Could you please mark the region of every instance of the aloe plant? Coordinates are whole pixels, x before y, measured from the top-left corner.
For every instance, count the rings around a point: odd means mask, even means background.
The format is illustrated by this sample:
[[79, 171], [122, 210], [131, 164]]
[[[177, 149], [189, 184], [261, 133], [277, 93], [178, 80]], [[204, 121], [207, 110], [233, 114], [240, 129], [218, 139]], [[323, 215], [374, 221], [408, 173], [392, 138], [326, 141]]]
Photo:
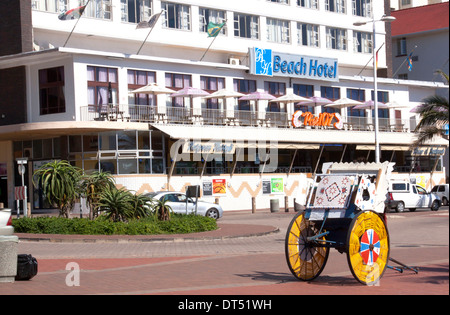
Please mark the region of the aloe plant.
[[69, 217], [69, 211], [72, 209], [75, 202], [80, 196], [80, 192], [78, 184], [83, 173], [83, 170], [72, 165], [67, 161], [53, 161], [43, 165], [33, 173], [33, 183], [35, 187], [38, 187], [40, 182], [41, 183], [44, 193], [49, 203], [57, 207], [60, 212], [60, 216], [65, 217]]
[[164, 200], [154, 200], [154, 204], [153, 206], [155, 213], [160, 221], [169, 221], [170, 219], [171, 214], [173, 211], [169, 204], [167, 199], [162, 199]]

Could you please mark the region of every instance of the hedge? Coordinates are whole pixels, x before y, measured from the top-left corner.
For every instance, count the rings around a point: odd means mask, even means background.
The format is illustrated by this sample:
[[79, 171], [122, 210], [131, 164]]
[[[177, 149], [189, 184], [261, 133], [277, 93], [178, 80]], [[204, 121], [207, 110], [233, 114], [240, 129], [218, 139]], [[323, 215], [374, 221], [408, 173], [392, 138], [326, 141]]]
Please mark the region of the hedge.
[[207, 217], [192, 215], [183, 215], [173, 214], [170, 221], [159, 221], [155, 216], [150, 216], [146, 218], [124, 222], [113, 222], [103, 217], [92, 220], [85, 218], [74, 218], [70, 219], [61, 217], [42, 217], [13, 219], [13, 225], [16, 233], [51, 234], [78, 235], [146, 235], [169, 234], [183, 234], [217, 230], [217, 225], [214, 219]]

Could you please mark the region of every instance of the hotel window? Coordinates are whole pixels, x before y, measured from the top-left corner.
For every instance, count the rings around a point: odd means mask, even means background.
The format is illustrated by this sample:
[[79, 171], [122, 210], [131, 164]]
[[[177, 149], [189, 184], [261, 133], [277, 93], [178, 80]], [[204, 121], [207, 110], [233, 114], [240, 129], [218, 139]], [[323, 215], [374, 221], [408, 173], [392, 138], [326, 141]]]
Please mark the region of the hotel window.
[[[334, 101], [340, 99], [340, 88], [335, 87], [321, 86], [321, 97], [326, 98], [332, 101]], [[322, 106], [322, 113], [327, 112], [329, 113], [340, 112], [340, 110], [332, 107], [328, 107]]]
[[297, 23], [297, 30], [298, 44], [300, 45], [314, 47], [319, 47], [320, 42], [319, 41], [319, 26], [317, 25], [308, 24], [300, 23], [301, 22]]
[[352, 14], [356, 16], [369, 17], [371, 16], [372, 2], [372, 0], [352, 0]]
[[397, 40], [397, 56], [402, 56], [407, 55], [407, 43], [406, 38], [402, 38]]
[[[200, 79], [200, 88], [210, 93], [213, 93], [217, 91], [225, 88], [225, 78], [217, 77], [213, 77], [201, 76]], [[216, 97], [212, 99], [208, 99], [206, 102], [206, 108], [209, 109], [219, 109], [219, 101]]]
[[66, 111], [65, 102], [65, 94], [64, 71], [64, 67], [55, 67], [57, 68], [43, 69], [39, 70], [39, 86], [40, 108], [40, 115], [43, 115], [59, 113], [63, 113]]
[[344, 29], [334, 28], [330, 27], [326, 27], [326, 32], [327, 48], [331, 49], [340, 50], [347, 50], [347, 31]]
[[100, 19], [111, 20], [112, 18], [112, 7], [111, 0], [91, 0], [88, 4], [84, 14], [84, 16]]
[[151, 0], [121, 0], [121, 18], [123, 22], [138, 23], [142, 21], [148, 21], [151, 15], [152, 11], [152, 4]]
[[[365, 90], [359, 89], [347, 89], [347, 98], [361, 102], [365, 102]], [[347, 116], [356, 117], [365, 117], [366, 110], [364, 109], [352, 109], [355, 107], [348, 107], [347, 110]]]
[[88, 88], [88, 105], [96, 111], [100, 112], [106, 110], [105, 105], [110, 104], [118, 104], [118, 88], [117, 69], [113, 68], [99, 67], [91, 66], [87, 66]]
[[[285, 83], [275, 82], [271, 82], [266, 81], [264, 84], [265, 92], [266, 92], [276, 97], [280, 97], [286, 94], [286, 85]], [[276, 102], [269, 102], [268, 105], [267, 111], [270, 112], [280, 112], [281, 110], [280, 103]], [[284, 107], [283, 111], [286, 112], [286, 108]]]
[[[245, 94], [256, 92], [256, 81], [254, 80], [236, 79], [235, 78], [233, 82], [234, 86], [234, 91], [239, 92]], [[250, 101], [239, 101], [238, 106], [238, 110], [244, 110], [248, 111], [251, 109], [250, 106]]]
[[354, 52], [357, 53], [372, 53], [373, 42], [372, 39], [372, 34], [363, 32], [353, 31], [353, 36]]
[[234, 13], [234, 33], [235, 37], [247, 38], [254, 39], [259, 39], [259, 17], [255, 16], [238, 13]]
[[326, 11], [341, 13], [345, 14], [346, 12], [345, 0], [325, 0], [325, 7]]
[[66, 12], [68, 8], [67, 4], [68, 0], [32, 0], [32, 9], [35, 10], [44, 11], [48, 12], [61, 13]]
[[[156, 72], [143, 71], [135, 70], [128, 70], [128, 92], [129, 92], [147, 85], [151, 83], [156, 83]], [[129, 93], [129, 104], [142, 105], [156, 105], [156, 96], [152, 94], [133, 94]]]
[[268, 41], [273, 42], [287, 44], [290, 42], [290, 30], [289, 21], [279, 20], [275, 19], [267, 18], [267, 39]]
[[318, 9], [318, 0], [297, 0], [297, 6], [308, 8], [314, 9]]
[[164, 12], [163, 28], [166, 28], [184, 30], [191, 30], [190, 11], [190, 6], [186, 5], [172, 3], [166, 2], [161, 2], [161, 7]]
[[[312, 85], [298, 84], [293, 84], [293, 93], [300, 96], [308, 98], [314, 96], [314, 86]], [[295, 111], [300, 110], [304, 112], [309, 112], [314, 113], [314, 106], [300, 105], [299, 103], [295, 103], [294, 108]]]
[[[209, 22], [218, 23], [224, 23], [226, 20], [226, 11], [209, 9], [207, 8], [201, 8], [200, 7], [199, 12], [200, 32], [202, 32], [206, 33]], [[225, 35], [226, 33], [226, 27], [222, 27], [220, 34]]]
[[[181, 74], [170, 73], [166, 73], [165, 78], [165, 86], [176, 91], [185, 88], [192, 86], [191, 84], [192, 80], [191, 75]], [[183, 97], [173, 97], [168, 100], [174, 108], [175, 107], [184, 107], [185, 105], [184, 100], [186, 99]]]
[[266, 0], [269, 2], [274, 2], [278, 3], [285, 4], [289, 5], [289, 0]]

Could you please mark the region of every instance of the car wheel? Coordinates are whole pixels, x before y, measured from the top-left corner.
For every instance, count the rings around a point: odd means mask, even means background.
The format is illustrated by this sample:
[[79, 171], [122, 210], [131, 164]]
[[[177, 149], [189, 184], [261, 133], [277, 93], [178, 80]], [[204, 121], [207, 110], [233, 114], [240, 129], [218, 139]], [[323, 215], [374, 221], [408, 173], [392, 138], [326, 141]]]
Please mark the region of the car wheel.
[[448, 199], [445, 197], [443, 197], [442, 202], [443, 207], [444, 206], [448, 206]]
[[395, 210], [397, 213], [402, 212], [405, 210], [405, 206], [403, 202], [400, 202], [397, 204], [397, 208], [396, 206]]
[[437, 211], [439, 209], [440, 205], [439, 201], [438, 200], [434, 200], [431, 206], [431, 210], [433, 211]]
[[212, 208], [207, 211], [205, 216], [212, 218], [217, 220], [219, 217], [219, 211], [217, 209], [213, 208]]

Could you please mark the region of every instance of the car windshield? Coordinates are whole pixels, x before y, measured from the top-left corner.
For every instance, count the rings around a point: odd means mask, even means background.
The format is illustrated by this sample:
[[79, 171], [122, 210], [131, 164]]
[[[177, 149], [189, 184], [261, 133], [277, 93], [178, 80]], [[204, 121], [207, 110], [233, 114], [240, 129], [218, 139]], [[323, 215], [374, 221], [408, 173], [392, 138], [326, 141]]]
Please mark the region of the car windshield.
[[147, 193], [145, 196], [152, 198], [154, 198], [157, 194], [157, 192], [150, 192], [152, 193]]
[[437, 192], [437, 190], [438, 186], [434, 186], [431, 191], [432, 192]]

